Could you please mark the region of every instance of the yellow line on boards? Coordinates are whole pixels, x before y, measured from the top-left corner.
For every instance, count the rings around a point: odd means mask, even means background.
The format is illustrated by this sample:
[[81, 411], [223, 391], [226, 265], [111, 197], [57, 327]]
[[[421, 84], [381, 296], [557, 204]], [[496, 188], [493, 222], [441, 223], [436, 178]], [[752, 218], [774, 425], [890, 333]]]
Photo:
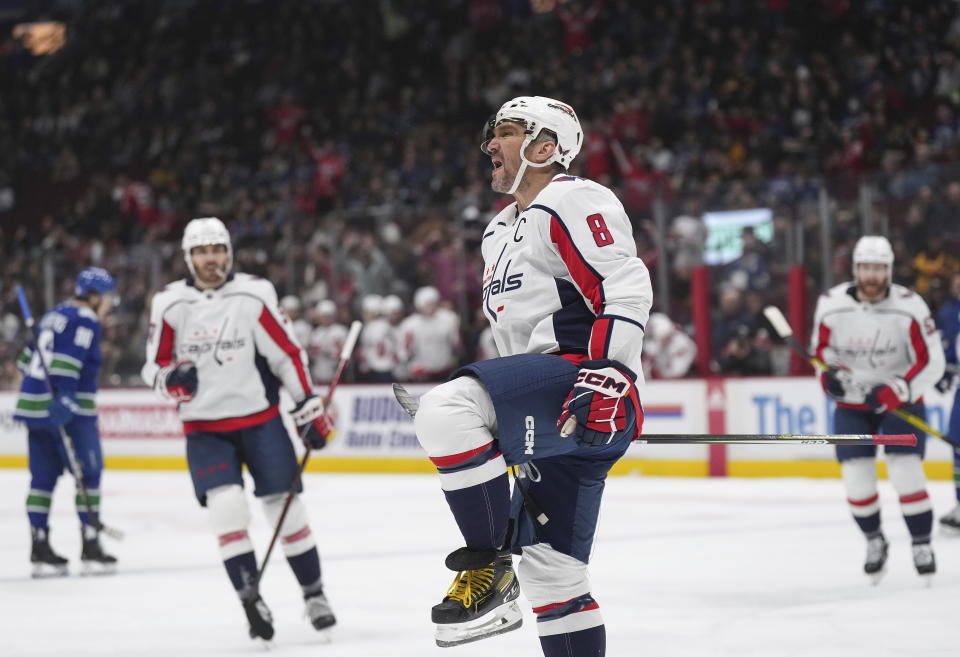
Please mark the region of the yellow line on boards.
[[[307, 472], [376, 473], [436, 473], [435, 467], [426, 459], [396, 458], [314, 457], [308, 464]], [[837, 462], [822, 460], [796, 461], [730, 461], [727, 465], [728, 477], [783, 477], [840, 478], [840, 466]], [[611, 476], [639, 475], [644, 476], [702, 477], [708, 475], [707, 461], [626, 459], [617, 462], [610, 471]], [[183, 471], [187, 469], [184, 456], [106, 456], [105, 467], [109, 470], [154, 470]], [[930, 480], [944, 481], [953, 479], [953, 463], [939, 462], [925, 462], [925, 472]], [[26, 455], [0, 455], [0, 468], [25, 469], [28, 464]], [[879, 477], [886, 478], [886, 465], [882, 460], [877, 463]]]

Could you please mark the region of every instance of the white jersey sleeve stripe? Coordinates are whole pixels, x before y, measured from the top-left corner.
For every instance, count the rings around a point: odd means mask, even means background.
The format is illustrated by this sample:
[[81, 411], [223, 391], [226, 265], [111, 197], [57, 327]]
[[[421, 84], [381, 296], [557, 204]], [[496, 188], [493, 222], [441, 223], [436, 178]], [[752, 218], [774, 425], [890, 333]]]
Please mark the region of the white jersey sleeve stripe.
[[259, 323], [274, 342], [292, 361], [296, 375], [304, 395], [312, 394], [312, 389], [308, 379], [302, 357], [302, 350], [292, 341], [283, 328], [270, 312], [265, 304], [259, 318]]
[[587, 261], [577, 247], [568, 229], [557, 212], [543, 205], [533, 205], [530, 209], [539, 209], [551, 215], [550, 230], [550, 238], [557, 247], [560, 256], [583, 296], [590, 302], [593, 312], [597, 315], [602, 314], [605, 303], [602, 277]]
[[930, 354], [922, 335], [918, 322], [913, 318], [910, 328], [910, 341], [916, 357], [916, 362], [904, 376], [905, 381], [910, 382], [926, 367], [930, 360]]

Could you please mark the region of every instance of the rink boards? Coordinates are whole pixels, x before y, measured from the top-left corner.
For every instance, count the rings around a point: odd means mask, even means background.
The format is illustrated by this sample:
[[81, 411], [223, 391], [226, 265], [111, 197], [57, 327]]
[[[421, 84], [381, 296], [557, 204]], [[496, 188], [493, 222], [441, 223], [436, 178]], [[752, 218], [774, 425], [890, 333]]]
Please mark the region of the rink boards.
[[[832, 430], [832, 409], [815, 378], [760, 378], [652, 381], [641, 388], [646, 417], [644, 433], [695, 434], [708, 433], [826, 433]], [[333, 405], [339, 434], [326, 449], [313, 455], [307, 470], [346, 472], [433, 472], [433, 468], [418, 445], [410, 418], [396, 405], [390, 385], [343, 385], [337, 390]], [[614, 470], [614, 474], [689, 476], [782, 476], [839, 477], [831, 446], [783, 445], [702, 446], [698, 445], [634, 445]], [[156, 398], [151, 391], [143, 389], [109, 389], [98, 393], [99, 422], [108, 469], [185, 469], [184, 438], [175, 407]], [[26, 429], [12, 419], [16, 393], [0, 393], [0, 467], [24, 467], [26, 463]], [[952, 451], [943, 441], [930, 437], [927, 446], [927, 473], [933, 479], [952, 479]], [[953, 391], [944, 396], [933, 390], [926, 398], [929, 424], [944, 432], [952, 405]], [[415, 396], [429, 389], [430, 385], [409, 385]]]

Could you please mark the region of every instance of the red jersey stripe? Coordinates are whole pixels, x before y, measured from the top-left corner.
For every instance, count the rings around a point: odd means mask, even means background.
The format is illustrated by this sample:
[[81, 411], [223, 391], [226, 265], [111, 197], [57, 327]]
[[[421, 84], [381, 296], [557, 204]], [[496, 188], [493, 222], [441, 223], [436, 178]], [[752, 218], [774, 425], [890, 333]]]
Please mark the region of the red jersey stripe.
[[246, 416], [213, 420], [204, 420], [184, 421], [183, 425], [185, 434], [197, 432], [228, 432], [259, 425], [279, 416], [279, 407], [275, 405], [262, 411]]
[[173, 328], [164, 320], [161, 325], [161, 333], [155, 360], [156, 364], [163, 367], [173, 364], [173, 352], [175, 332]]
[[550, 232], [551, 240], [557, 245], [560, 256], [581, 292], [590, 301], [593, 312], [597, 315], [602, 313], [604, 305], [602, 286], [602, 279], [585, 260], [576, 247], [567, 231], [555, 215], [551, 217]]
[[312, 390], [300, 355], [301, 351], [299, 347], [291, 341], [287, 334], [268, 309], [264, 306], [259, 318], [259, 322], [274, 341], [293, 361], [304, 395], [312, 394]]
[[905, 375], [904, 379], [909, 382], [926, 367], [930, 359], [930, 355], [925, 341], [922, 335], [919, 324], [915, 319], [911, 321], [910, 332], [910, 336], [911, 344], [917, 357], [917, 361]]

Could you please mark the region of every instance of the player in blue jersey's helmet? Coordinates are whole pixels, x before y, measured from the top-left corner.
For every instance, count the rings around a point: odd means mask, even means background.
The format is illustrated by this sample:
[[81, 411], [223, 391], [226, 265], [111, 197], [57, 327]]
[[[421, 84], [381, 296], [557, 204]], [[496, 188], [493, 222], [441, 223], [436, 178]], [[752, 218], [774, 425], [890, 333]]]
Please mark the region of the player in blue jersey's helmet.
[[105, 317], [114, 306], [116, 302], [115, 292], [116, 288], [115, 279], [105, 270], [98, 267], [89, 267], [79, 273], [76, 280], [74, 294], [77, 301], [87, 306], [97, 314], [102, 322]]
[[101, 295], [115, 291], [116, 287], [114, 279], [106, 270], [96, 267], [89, 267], [80, 272], [76, 279], [75, 290], [75, 296], [78, 298], [88, 298], [91, 292]]

